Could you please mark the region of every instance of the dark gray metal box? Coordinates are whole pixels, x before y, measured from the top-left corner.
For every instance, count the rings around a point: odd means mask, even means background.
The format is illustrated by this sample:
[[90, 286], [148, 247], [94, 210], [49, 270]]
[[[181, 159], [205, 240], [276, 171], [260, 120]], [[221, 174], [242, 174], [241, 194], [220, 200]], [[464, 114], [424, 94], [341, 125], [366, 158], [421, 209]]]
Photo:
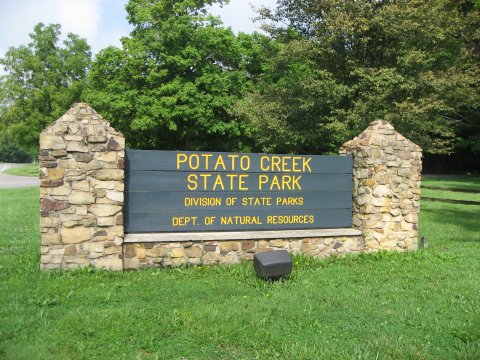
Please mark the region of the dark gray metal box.
[[286, 250], [277, 250], [268, 252], [256, 253], [254, 256], [253, 263], [256, 274], [260, 277], [266, 279], [277, 279], [283, 276], [290, 274], [292, 270], [292, 260], [290, 256]]

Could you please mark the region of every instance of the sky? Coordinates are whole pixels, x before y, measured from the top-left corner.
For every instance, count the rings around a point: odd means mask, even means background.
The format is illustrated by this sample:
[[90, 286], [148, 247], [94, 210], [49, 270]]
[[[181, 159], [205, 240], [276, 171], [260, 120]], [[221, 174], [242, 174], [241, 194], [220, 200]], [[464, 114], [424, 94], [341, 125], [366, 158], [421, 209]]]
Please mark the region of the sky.
[[[120, 46], [120, 38], [129, 34], [131, 28], [126, 19], [125, 6], [129, 0], [0, 0], [0, 57], [2, 57], [9, 48], [30, 43], [29, 33], [33, 31], [33, 26], [41, 21], [45, 24], [56, 23], [61, 24], [62, 34], [72, 32], [86, 39], [94, 54], [109, 45]], [[222, 7], [215, 6], [210, 10], [213, 14], [221, 16], [225, 25], [231, 27], [235, 33], [241, 31], [250, 33], [258, 29], [251, 19], [256, 16], [251, 6], [257, 7], [264, 6], [273, 7], [276, 0], [231, 0], [229, 4]]]

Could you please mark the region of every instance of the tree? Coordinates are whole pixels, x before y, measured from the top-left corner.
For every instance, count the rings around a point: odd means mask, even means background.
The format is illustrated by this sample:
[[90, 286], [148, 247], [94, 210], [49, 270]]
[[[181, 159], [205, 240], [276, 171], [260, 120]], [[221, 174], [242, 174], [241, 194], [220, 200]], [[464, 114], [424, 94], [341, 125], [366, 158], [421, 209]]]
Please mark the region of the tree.
[[236, 103], [235, 112], [252, 123], [254, 140], [258, 149], [265, 152], [296, 153], [321, 153], [334, 152], [338, 150], [338, 144], [348, 139], [349, 132], [346, 123], [342, 122], [341, 103], [348, 91], [347, 87], [335, 81], [329, 72], [315, 67], [316, 55], [315, 48], [307, 41], [299, 39], [284, 45], [277, 43], [277, 51], [267, 65], [263, 66], [264, 72], [258, 85], [255, 90], [246, 95]]
[[63, 114], [75, 102], [79, 101], [85, 85], [85, 79], [91, 60], [90, 48], [84, 39], [70, 33], [63, 42], [64, 47], [57, 46], [61, 33], [59, 24], [46, 25], [39, 23], [34, 27], [34, 31], [30, 35], [31, 43], [15, 48], [11, 47], [0, 61], [7, 75], [2, 76], [0, 84], [1, 101], [0, 106], [0, 122], [5, 130], [15, 143], [33, 155], [37, 152], [39, 134], [50, 122]]
[[254, 60], [248, 73], [249, 59], [258, 55], [253, 48], [252, 41], [246, 34], [237, 38], [229, 28], [222, 27], [219, 19], [208, 14], [206, 7], [214, 2], [223, 1], [191, 0], [176, 1], [170, 0], [130, 0], [127, 6], [128, 20], [135, 27], [130, 36], [122, 39], [123, 49], [110, 47], [99, 53], [89, 76], [90, 86], [86, 96], [87, 100], [119, 129], [124, 133], [128, 144], [138, 148], [234, 150], [245, 149], [248, 130], [229, 110], [234, 102], [245, 91], [255, 74]]
[[[458, 141], [459, 130], [475, 118], [472, 114], [479, 109], [478, 74], [478, 60], [472, 55], [478, 47], [478, 31], [474, 32], [477, 40], [466, 29], [478, 29], [478, 9], [477, 4], [467, 8], [476, 15], [462, 16], [461, 11], [452, 10], [452, 2], [425, 0], [374, 1], [370, 0], [349, 1], [337, 0], [280, 0], [276, 10], [263, 9], [260, 15], [274, 23], [267, 28], [273, 38], [282, 43], [282, 50], [269, 60], [261, 85], [238, 108], [240, 113], [255, 124], [257, 141], [271, 143], [270, 147], [282, 150], [286, 139], [290, 137], [294, 143], [286, 151], [302, 151], [306, 148], [323, 152], [333, 149], [362, 130], [374, 119], [383, 118], [393, 123], [396, 128], [424, 148], [425, 152], [445, 154], [452, 152]], [[268, 114], [269, 121], [261, 120], [262, 114]], [[280, 143], [274, 142], [275, 138], [281, 139]]]

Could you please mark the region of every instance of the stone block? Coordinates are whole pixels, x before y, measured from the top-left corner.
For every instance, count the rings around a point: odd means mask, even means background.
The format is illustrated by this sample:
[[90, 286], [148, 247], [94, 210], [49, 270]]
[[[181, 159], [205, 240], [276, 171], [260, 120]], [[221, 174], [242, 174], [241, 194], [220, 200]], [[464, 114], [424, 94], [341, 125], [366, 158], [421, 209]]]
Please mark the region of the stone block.
[[117, 161], [117, 151], [110, 151], [106, 152], [99, 152], [95, 153], [95, 159], [100, 161], [114, 163]]
[[390, 197], [392, 196], [392, 192], [390, 188], [388, 186], [384, 185], [376, 185], [373, 189], [373, 195], [376, 197]]
[[271, 247], [284, 248], [286, 245], [286, 240], [282, 239], [276, 239], [274, 240], [270, 240], [269, 242], [269, 246]]
[[224, 241], [220, 242], [220, 250], [227, 251], [235, 251], [239, 250], [239, 242], [237, 241]]
[[123, 150], [124, 148], [125, 142], [124, 144], [124, 139], [117, 138], [113, 138], [113, 137], [109, 139], [107, 145], [107, 149], [108, 151], [112, 151]]
[[73, 182], [71, 186], [73, 190], [85, 191], [89, 191], [90, 189], [89, 182], [86, 180], [82, 180], [84, 181], [79, 181]]
[[67, 186], [65, 184], [62, 186], [50, 188], [47, 188], [47, 192], [49, 196], [56, 197], [64, 197], [68, 196], [71, 192], [71, 189]]
[[246, 241], [241, 241], [241, 249], [244, 251], [246, 251], [254, 248], [255, 246], [256, 245], [254, 240], [244, 240]]
[[91, 186], [92, 186], [96, 189], [114, 190], [122, 183], [119, 181], [104, 181], [95, 179], [91, 179], [90, 182]]
[[77, 153], [73, 153], [73, 158], [78, 162], [88, 163], [93, 159], [93, 155], [89, 153], [83, 152], [75, 152]]
[[186, 256], [190, 258], [200, 258], [203, 254], [203, 250], [202, 246], [197, 244], [185, 249], [184, 251]]
[[148, 256], [155, 257], [165, 257], [167, 254], [167, 247], [164, 245], [159, 244], [155, 244], [152, 248], [147, 251]]
[[76, 135], [68, 135], [64, 136], [64, 140], [69, 141], [75, 141], [80, 142], [84, 141], [84, 136], [83, 136], [80, 134]]
[[40, 182], [40, 186], [42, 187], [49, 188], [62, 186], [64, 183], [64, 181], [62, 180], [43, 179], [42, 179]]
[[124, 257], [127, 258], [135, 258], [136, 256], [136, 249], [135, 245], [131, 244], [127, 244], [125, 245], [124, 246]]
[[105, 143], [107, 140], [106, 136], [99, 136], [92, 135], [88, 136], [88, 142], [91, 143]]
[[42, 245], [46, 246], [53, 245], [61, 245], [61, 239], [60, 234], [56, 233], [42, 233], [41, 237], [41, 241]]
[[124, 178], [124, 172], [123, 170], [113, 169], [103, 169], [101, 170], [96, 170], [90, 173], [90, 176], [98, 180], [116, 181], [122, 181]]
[[102, 152], [106, 151], [106, 146], [102, 144], [89, 144], [89, 147], [90, 151], [95, 152]]
[[72, 245], [66, 246], [64, 252], [64, 256], [75, 256], [77, 253], [76, 247], [73, 243]]
[[106, 227], [113, 226], [114, 224], [114, 218], [111, 216], [108, 216], [104, 217], [96, 217], [97, 222], [97, 226], [102, 227]]
[[69, 152], [80, 152], [87, 153], [89, 150], [87, 145], [82, 141], [68, 141], [67, 144], [66, 150]]
[[61, 231], [61, 240], [63, 244], [76, 244], [81, 243], [87, 241], [91, 239], [91, 229], [89, 228], [79, 227], [76, 227], [72, 228], [63, 228]]
[[53, 150], [52, 152], [52, 156], [56, 158], [59, 157], [63, 157], [67, 155], [67, 151], [65, 150]]
[[40, 148], [42, 149], [57, 150], [61, 150], [66, 148], [66, 145], [64, 140], [62, 136], [52, 135], [44, 133], [43, 132], [40, 136]]
[[59, 167], [61, 167], [67, 169], [77, 169], [78, 167], [78, 162], [72, 158], [73, 159], [62, 159], [58, 160]]
[[49, 211], [54, 210], [56, 211], [61, 210], [67, 209], [70, 205], [68, 202], [54, 199], [52, 198], [42, 198], [41, 201], [41, 207], [40, 205], [41, 210]]
[[122, 206], [115, 205], [109, 204], [94, 204], [90, 206], [88, 211], [97, 216], [100, 217], [112, 216], [118, 213], [122, 210]]
[[[95, 267], [101, 269], [103, 269], [113, 271], [119, 271], [123, 270], [124, 264], [123, 260], [117, 255], [113, 254], [114, 255], [104, 256], [98, 259], [94, 262]], [[136, 264], [130, 263], [129, 266], [133, 266]], [[134, 268], [138, 268], [138, 266], [136, 267], [131, 267]]]
[[91, 192], [81, 191], [73, 190], [75, 191], [72, 191], [68, 198], [68, 202], [71, 204], [78, 205], [83, 205], [92, 204], [95, 202], [95, 198]]
[[94, 170], [98, 170], [104, 168], [104, 163], [101, 162], [96, 160], [93, 160], [87, 163], [80, 163], [79, 166], [82, 170], [90, 171]]
[[124, 223], [124, 221], [123, 214], [120, 214], [115, 217], [115, 225], [123, 225]]
[[124, 203], [124, 194], [123, 192], [115, 191], [106, 191], [106, 198], [107, 198], [116, 202]]
[[173, 258], [178, 258], [183, 257], [185, 253], [185, 249], [182, 247], [178, 247], [180, 248], [172, 248], [170, 251], [170, 256]]

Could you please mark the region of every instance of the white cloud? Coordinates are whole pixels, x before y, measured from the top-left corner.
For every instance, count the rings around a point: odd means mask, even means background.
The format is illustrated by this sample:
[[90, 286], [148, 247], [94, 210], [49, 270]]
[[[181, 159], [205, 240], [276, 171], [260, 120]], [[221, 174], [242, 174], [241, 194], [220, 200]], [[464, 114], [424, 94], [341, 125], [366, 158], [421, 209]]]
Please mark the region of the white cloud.
[[[0, 57], [11, 47], [16, 47], [30, 42], [29, 34], [37, 23], [41, 22], [45, 24], [57, 23], [61, 25], [62, 34], [65, 35], [70, 32], [77, 34], [81, 37], [86, 38], [94, 53], [113, 43], [118, 46], [120, 40], [112, 38], [116, 36], [120, 37], [128, 34], [128, 25], [125, 19], [126, 14], [123, 8], [128, 0], [19, 0], [15, 1], [5, 0], [0, 0], [0, 38]], [[115, 9], [111, 14], [103, 8], [108, 5], [110, 10]], [[111, 19], [112, 15], [121, 19]]]
[[276, 0], [231, 0], [230, 3], [221, 7], [217, 5], [212, 6], [211, 11], [212, 13], [221, 17], [224, 25], [231, 27], [235, 33], [242, 32], [250, 33], [254, 31], [259, 31], [259, 24], [253, 22], [253, 18], [257, 16], [253, 8], [257, 9], [263, 6], [274, 8], [276, 4]]
[[[101, 7], [100, 0], [50, 0], [52, 2], [57, 3], [58, 17], [65, 33], [74, 33], [91, 41], [95, 42], [97, 38], [99, 30], [99, 25], [101, 18]], [[93, 43], [90, 45], [94, 46]]]

